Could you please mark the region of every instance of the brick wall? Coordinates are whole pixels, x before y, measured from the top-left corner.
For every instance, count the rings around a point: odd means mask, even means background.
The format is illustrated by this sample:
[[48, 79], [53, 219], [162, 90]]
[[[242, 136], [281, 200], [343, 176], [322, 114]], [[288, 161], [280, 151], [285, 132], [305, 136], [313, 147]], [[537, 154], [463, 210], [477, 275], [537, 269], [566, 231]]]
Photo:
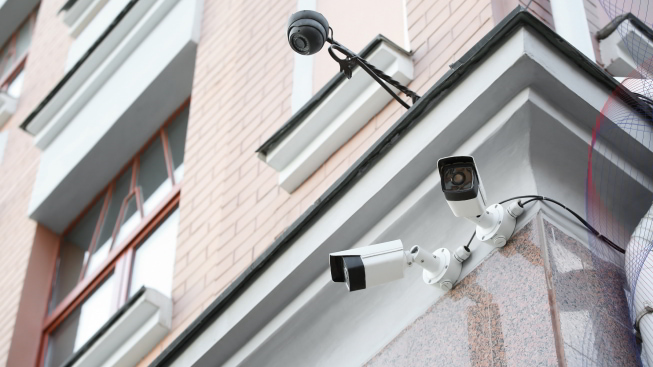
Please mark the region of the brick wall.
[[[8, 141], [0, 167], [0, 255], [0, 290], [2, 294], [0, 301], [0, 366], [6, 366], [15, 327], [18, 309], [37, 224], [27, 217], [27, 208], [39, 161], [39, 151], [32, 144], [32, 138], [17, 127], [24, 119], [62, 77], [64, 73], [64, 64], [69, 46], [71, 42], [64, 24], [56, 16], [57, 12], [66, 0], [43, 0], [39, 10], [29, 55], [25, 68], [25, 76], [23, 88], [19, 101], [17, 111], [1, 130], [8, 133]], [[41, 318], [43, 314], [32, 316]]]
[[[173, 331], [142, 361], [141, 366], [147, 365], [258, 256], [333, 183], [405, 112], [397, 102], [391, 102], [328, 160], [291, 195], [277, 186], [277, 173], [257, 158], [254, 151], [291, 116], [290, 103], [292, 88], [293, 55], [284, 36], [287, 16], [296, 10], [296, 0], [267, 1], [264, 7], [258, 0], [243, 1], [205, 2], [200, 44], [198, 49], [185, 156], [186, 169], [180, 204], [181, 216], [173, 288]], [[491, 0], [453, 1], [407, 0], [407, 7], [409, 35], [414, 53], [415, 78], [410, 87], [422, 94], [445, 73], [451, 63], [468, 50], [493, 27]]]
[[[147, 365], [258, 256], [295, 220], [405, 112], [397, 102], [391, 102], [348, 142], [335, 153], [294, 193], [288, 194], [277, 186], [277, 173], [257, 158], [253, 151], [291, 116], [290, 105], [292, 85], [293, 55], [284, 38], [287, 16], [296, 10], [296, 0], [233, 0], [217, 1], [205, 0], [200, 43], [198, 49], [185, 156], [185, 172], [180, 205], [181, 217], [173, 284], [173, 331], [140, 364]], [[0, 303], [0, 367], [6, 365], [23, 283], [37, 224], [27, 218], [27, 207], [38, 164], [39, 153], [27, 134], [18, 129], [18, 125], [63, 75], [63, 67], [71, 40], [63, 23], [55, 15], [65, 0], [43, 0], [37, 22], [18, 111], [3, 129], [9, 132], [9, 141], [0, 169], [0, 254], [0, 288], [4, 295]], [[415, 68], [415, 78], [410, 87], [422, 95], [448, 70], [448, 66], [476, 43], [503, 17], [495, 10], [498, 3], [512, 5], [511, 1], [481, 0], [406, 0], [408, 29]], [[550, 5], [548, 0], [533, 0], [530, 11], [552, 27]]]

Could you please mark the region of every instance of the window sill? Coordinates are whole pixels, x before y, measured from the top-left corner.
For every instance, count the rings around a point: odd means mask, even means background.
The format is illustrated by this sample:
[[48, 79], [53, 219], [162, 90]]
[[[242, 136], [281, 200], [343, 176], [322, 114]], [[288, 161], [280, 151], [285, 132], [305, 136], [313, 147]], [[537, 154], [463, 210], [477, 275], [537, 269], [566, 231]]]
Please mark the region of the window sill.
[[108, 0], [77, 0], [68, 10], [62, 10], [62, 20], [69, 28], [69, 33], [72, 37], [76, 38], [85, 28], [95, 16], [102, 8], [106, 4]]
[[630, 44], [634, 45], [637, 44], [639, 50], [653, 50], [653, 40], [650, 35], [640, 31], [639, 25], [636, 20], [627, 17], [622, 20], [610, 34], [599, 40], [599, 45], [602, 59], [606, 70], [616, 77], [647, 78], [638, 72], [638, 66], [642, 65], [647, 62], [653, 55], [650, 51], [641, 52], [636, 55], [638, 59], [633, 59], [632, 54], [623, 40], [628, 39]]
[[17, 99], [14, 98], [3, 92], [0, 92], [0, 128], [4, 126], [4, 125], [15, 112], [17, 105]]
[[[279, 185], [288, 192], [292, 192], [298, 187], [337, 150], [353, 136], [392, 100], [391, 96], [364, 71], [357, 67], [349, 81], [340, 72], [301, 109], [276, 133], [257, 150], [260, 159], [279, 172]], [[404, 85], [413, 79], [413, 66], [411, 55], [384, 37], [380, 35], [360, 53], [370, 62]]]
[[92, 337], [60, 367], [85, 367], [109, 365], [135, 365], [160, 342], [171, 329], [172, 321], [172, 300], [159, 292], [155, 290], [143, 287], [99, 330]]

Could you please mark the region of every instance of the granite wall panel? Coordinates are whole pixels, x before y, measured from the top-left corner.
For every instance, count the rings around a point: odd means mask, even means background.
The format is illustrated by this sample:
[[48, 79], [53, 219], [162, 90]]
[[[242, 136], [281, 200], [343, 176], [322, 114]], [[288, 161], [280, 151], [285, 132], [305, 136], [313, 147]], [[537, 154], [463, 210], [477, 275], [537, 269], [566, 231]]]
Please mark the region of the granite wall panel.
[[439, 300], [368, 362], [366, 366], [622, 366], [638, 366], [638, 346], [630, 327], [627, 304], [623, 288], [625, 280], [621, 266], [594, 256], [588, 247], [538, 215], [514, 235], [505, 247], [491, 253], [481, 264], [450, 292]]

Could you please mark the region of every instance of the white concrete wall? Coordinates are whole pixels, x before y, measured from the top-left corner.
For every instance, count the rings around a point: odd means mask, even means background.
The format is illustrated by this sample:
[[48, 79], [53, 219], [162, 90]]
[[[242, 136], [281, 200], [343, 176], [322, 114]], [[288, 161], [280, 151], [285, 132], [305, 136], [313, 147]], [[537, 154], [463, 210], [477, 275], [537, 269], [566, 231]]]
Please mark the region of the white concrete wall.
[[68, 58], [66, 62], [65, 69], [67, 71], [78, 61], [91, 46], [109, 26], [118, 15], [125, 7], [130, 0], [112, 0], [107, 2], [83, 30], [72, 44], [69, 51]]
[[[115, 175], [118, 168], [125, 164], [130, 155], [125, 158], [125, 153], [134, 154], [139, 146], [163, 123], [168, 114], [179, 106], [157, 105], [156, 100], [163, 100], [176, 92], [174, 88], [179, 81], [173, 81], [171, 90], [154, 90], [148, 89], [157, 79], [185, 49], [189, 44], [196, 45], [199, 35], [199, 18], [196, 13], [201, 13], [202, 0], [159, 0], [158, 3], [173, 2], [172, 8], [158, 24], [124, 61], [43, 151], [42, 157], [29, 208], [30, 215], [34, 218], [34, 214], [62, 183], [67, 177], [102, 140], [105, 136], [146, 93], [150, 103], [144, 106], [138, 105], [138, 111], [131, 114], [133, 121], [124, 121], [120, 123], [125, 126], [135, 124], [141, 125], [117, 133], [116, 150], [115, 154], [106, 154], [93, 162], [86, 162], [85, 164], [107, 166], [110, 175]], [[109, 182], [105, 179], [89, 190], [86, 186], [77, 188], [73, 187], [66, 188], [66, 193], [80, 189], [88, 198], [82, 205], [76, 201], [82, 199], [78, 196], [73, 196], [76, 206], [86, 205], [93, 195]], [[48, 217], [44, 218], [37, 215], [35, 219], [41, 221], [56, 231], [63, 229], [66, 224], [51, 224]], [[133, 137], [129, 131], [141, 131], [145, 137], [136, 142], [132, 142]], [[190, 89], [178, 98], [182, 101], [190, 94]], [[193, 51], [190, 77], [192, 81], [192, 68], [194, 64], [194, 51]], [[134, 36], [134, 29], [125, 38]], [[173, 77], [184, 70], [172, 73]], [[134, 152], [123, 152], [131, 148]], [[183, 67], [188, 68], [188, 61]], [[63, 211], [67, 208], [56, 208]], [[146, 16], [151, 16], [151, 10]]]

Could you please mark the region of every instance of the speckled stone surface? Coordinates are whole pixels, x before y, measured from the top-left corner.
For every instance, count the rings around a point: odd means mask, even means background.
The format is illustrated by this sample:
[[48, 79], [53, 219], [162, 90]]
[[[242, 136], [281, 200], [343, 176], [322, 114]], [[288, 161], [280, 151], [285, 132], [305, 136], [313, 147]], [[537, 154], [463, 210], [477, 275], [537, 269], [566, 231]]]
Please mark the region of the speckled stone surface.
[[513, 236], [506, 246], [492, 253], [453, 290], [440, 299], [368, 362], [366, 366], [624, 366], [637, 366], [637, 346], [629, 329], [622, 268], [596, 258], [586, 247], [551, 224], [539, 218], [534, 219]]
[[517, 233], [504, 248], [489, 255], [481, 264], [450, 292], [428, 309], [426, 313], [405, 329], [389, 344], [368, 362], [366, 366], [557, 366], [557, 361], [543, 263], [539, 247], [535, 245], [532, 221]]
[[[590, 248], [566, 234], [550, 222], [543, 220], [549, 260], [552, 272], [552, 282], [555, 293], [556, 307], [560, 317], [560, 329], [564, 344], [564, 355], [568, 366], [637, 366], [637, 346], [630, 324], [626, 297], [623, 288], [626, 283], [622, 266], [602, 259], [598, 256], [594, 256]], [[594, 253], [599, 254], [603, 253], [602, 249], [595, 249]], [[605, 246], [593, 242], [592, 246]]]

